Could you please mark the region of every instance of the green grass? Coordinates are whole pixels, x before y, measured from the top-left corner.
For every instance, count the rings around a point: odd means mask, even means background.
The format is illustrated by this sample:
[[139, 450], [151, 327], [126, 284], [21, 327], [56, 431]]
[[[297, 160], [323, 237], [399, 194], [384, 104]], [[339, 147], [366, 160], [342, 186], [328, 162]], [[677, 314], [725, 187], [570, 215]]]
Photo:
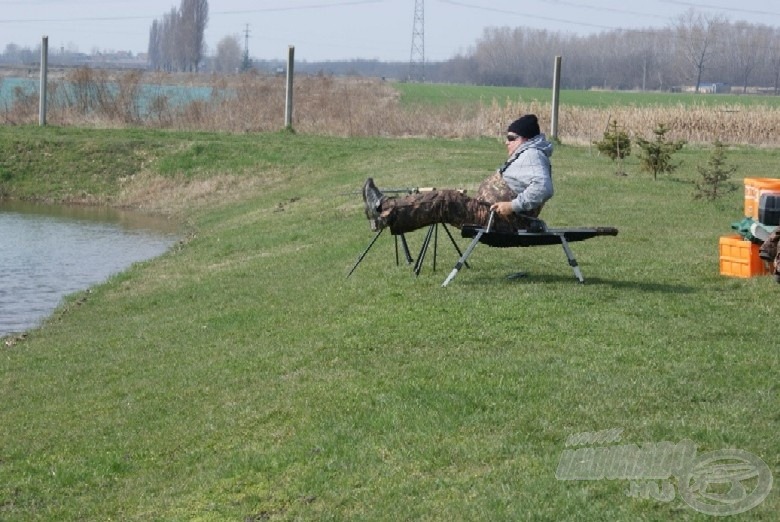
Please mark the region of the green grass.
[[[768, 277], [740, 280], [718, 276], [717, 240], [742, 213], [741, 190], [714, 204], [692, 200], [690, 181], [709, 151], [684, 149], [681, 171], [653, 182], [629, 157], [625, 177], [614, 176], [614, 166], [584, 148], [559, 146], [553, 158], [556, 193], [542, 216], [552, 225], [612, 225], [621, 235], [572, 244], [588, 283], [577, 285], [559, 247], [500, 250], [479, 246], [449, 288], [439, 287], [457, 257], [441, 236], [435, 273], [429, 260], [417, 279], [405, 265], [395, 267], [391, 236], [383, 236], [349, 280], [344, 275], [371, 238], [358, 196], [339, 196], [373, 175], [381, 187], [447, 186], [471, 189], [504, 159], [502, 147], [493, 140], [346, 139], [280, 134], [237, 136], [205, 134], [0, 128], [0, 142], [62, 143], [61, 149], [105, 151], [97, 164], [121, 164], [139, 155], [150, 158], [144, 168], [161, 175], [182, 178], [230, 173], [269, 181], [240, 199], [195, 210], [186, 216], [196, 227], [192, 239], [158, 259], [138, 264], [87, 293], [71, 296], [50, 322], [11, 347], [0, 346], [0, 520], [706, 520], [676, 496], [670, 503], [628, 497], [626, 480], [557, 481], [554, 474], [569, 434], [622, 427], [623, 443], [695, 441], [700, 452], [736, 447], [761, 457], [778, 477], [778, 352], [771, 328], [776, 318], [777, 285]], [[727, 158], [740, 166], [738, 177], [771, 176], [778, 157], [775, 150], [731, 149]], [[3, 168], [14, 174], [5, 190], [28, 194], [37, 174], [6, 158]], [[739, 520], [774, 520], [780, 504], [776, 492]], [[522, 268], [529, 277], [511, 282], [504, 275]], [[413, 252], [418, 250], [423, 232], [408, 235]], [[93, 183], [93, 175], [71, 172], [78, 183]]]
[[[780, 105], [780, 97], [774, 96], [677, 93], [576, 90], [562, 89], [560, 95], [560, 103], [565, 105], [590, 108], [608, 108], [614, 106], [658, 107], [679, 106], [766, 106], [775, 107]], [[411, 83], [399, 83], [393, 85], [400, 91], [402, 103], [409, 106], [470, 106], [480, 102], [489, 104], [495, 99], [498, 103], [511, 102], [532, 102], [551, 103], [551, 89], [543, 88], [472, 86], [468, 85]]]

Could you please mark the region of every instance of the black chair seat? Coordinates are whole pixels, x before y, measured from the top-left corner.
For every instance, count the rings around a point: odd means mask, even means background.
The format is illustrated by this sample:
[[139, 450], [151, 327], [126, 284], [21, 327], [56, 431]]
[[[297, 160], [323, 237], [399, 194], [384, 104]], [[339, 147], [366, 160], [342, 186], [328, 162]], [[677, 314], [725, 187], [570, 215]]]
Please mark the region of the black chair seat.
[[[528, 247], [561, 244], [561, 236], [569, 242], [583, 241], [598, 236], [617, 236], [618, 230], [613, 227], [575, 227], [573, 228], [551, 228], [541, 232], [531, 232], [521, 231], [514, 233], [484, 232], [479, 241], [490, 246], [502, 248], [517, 247]], [[463, 238], [474, 238], [483, 227], [473, 225], [464, 225], [460, 231]]]

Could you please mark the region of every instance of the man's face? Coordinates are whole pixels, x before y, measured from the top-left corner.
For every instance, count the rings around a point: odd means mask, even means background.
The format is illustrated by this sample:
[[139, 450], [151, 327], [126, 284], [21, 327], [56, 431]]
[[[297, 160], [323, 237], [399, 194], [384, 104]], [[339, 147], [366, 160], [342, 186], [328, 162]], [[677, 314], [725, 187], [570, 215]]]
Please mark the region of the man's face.
[[516, 149], [526, 140], [518, 135], [513, 133], [508, 133], [505, 139], [505, 143], [507, 147], [508, 153], [509, 155], [513, 154]]

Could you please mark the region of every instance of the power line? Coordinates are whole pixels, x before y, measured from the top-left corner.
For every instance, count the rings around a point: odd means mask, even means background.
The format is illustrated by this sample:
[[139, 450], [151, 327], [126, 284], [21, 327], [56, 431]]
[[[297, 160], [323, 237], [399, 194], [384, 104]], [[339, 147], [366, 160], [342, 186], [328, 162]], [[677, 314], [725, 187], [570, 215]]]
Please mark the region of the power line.
[[339, 7], [360, 5], [376, 3], [382, 3], [386, 0], [353, 0], [349, 1], [344, 1], [326, 4], [314, 4], [298, 6], [261, 8], [241, 10], [216, 11], [212, 14], [244, 14], [270, 12], [307, 10], [314, 9], [325, 9], [333, 7]]
[[[580, 27], [587, 27], [602, 30], [614, 30], [623, 28], [562, 18], [543, 16], [535, 13], [531, 10], [518, 10], [497, 8], [456, 0], [439, 0], [439, 2], [459, 7], [481, 11], [521, 17], [525, 19], [533, 19], [557, 23], [562, 23]], [[598, 6], [588, 3], [575, 2], [562, 0], [558, 0], [554, 3], [564, 6], [592, 11], [630, 15], [635, 17], [652, 18], [667, 20], [672, 20], [673, 17], [634, 11], [623, 9]], [[663, 3], [680, 5], [703, 9], [714, 9], [736, 13], [753, 14], [768, 16], [780, 16], [780, 12], [775, 12], [721, 7], [710, 4], [702, 4], [677, 0], [657, 0]]]
[[[297, 6], [260, 8], [241, 10], [211, 11], [210, 15], [227, 15], [271, 12], [292, 11], [319, 9], [325, 9], [336, 7], [352, 6], [377, 3], [382, 3], [386, 0], [349, 0], [324, 4], [312, 4]], [[159, 15], [125, 15], [123, 16], [87, 17], [61, 18], [41, 18], [9, 19], [0, 19], [0, 23], [47, 23], [72, 22], [105, 21], [140, 20], [157, 18]]]
[[753, 14], [775, 16], [780, 16], [780, 12], [778, 12], [755, 10], [731, 7], [725, 7], [708, 4], [703, 4], [692, 2], [688, 2], [676, 0], [658, 0], [664, 3], [673, 4], [698, 8], [719, 10], [728, 12], [749, 14]]
[[564, 23], [600, 29], [613, 29], [612, 27], [596, 24], [590, 24], [579, 21], [575, 21], [537, 15], [530, 12], [522, 11], [493, 8], [452, 0], [438, 0], [443, 3], [487, 12], [493, 12], [501, 14], [517, 15], [526, 18], [530, 18], [552, 22]]

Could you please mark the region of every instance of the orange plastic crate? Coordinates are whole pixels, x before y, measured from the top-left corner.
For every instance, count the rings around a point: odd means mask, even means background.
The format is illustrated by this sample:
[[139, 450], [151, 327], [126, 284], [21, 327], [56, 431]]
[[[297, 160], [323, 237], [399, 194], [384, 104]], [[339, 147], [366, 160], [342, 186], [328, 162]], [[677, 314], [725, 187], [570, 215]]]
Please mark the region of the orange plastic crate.
[[759, 206], [762, 194], [771, 194], [780, 195], [780, 179], [770, 178], [744, 178], [744, 215], [758, 221], [759, 215]]
[[726, 276], [746, 278], [756, 276], [767, 275], [771, 273], [769, 268], [759, 256], [759, 245], [750, 241], [743, 239], [740, 235], [732, 234], [731, 235], [723, 236], [719, 238], [720, 270], [720, 274]]

